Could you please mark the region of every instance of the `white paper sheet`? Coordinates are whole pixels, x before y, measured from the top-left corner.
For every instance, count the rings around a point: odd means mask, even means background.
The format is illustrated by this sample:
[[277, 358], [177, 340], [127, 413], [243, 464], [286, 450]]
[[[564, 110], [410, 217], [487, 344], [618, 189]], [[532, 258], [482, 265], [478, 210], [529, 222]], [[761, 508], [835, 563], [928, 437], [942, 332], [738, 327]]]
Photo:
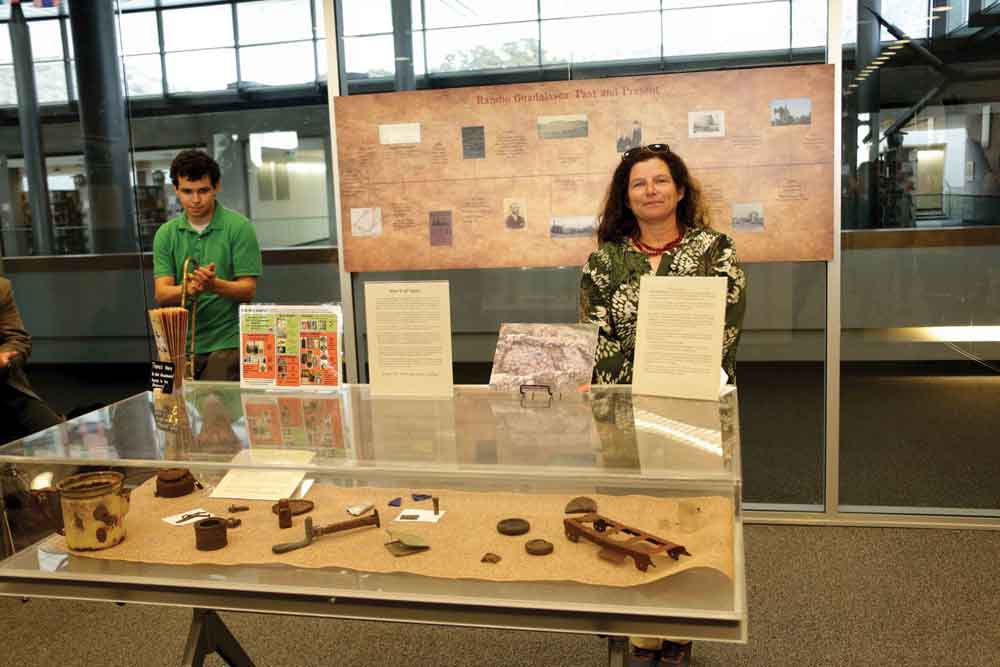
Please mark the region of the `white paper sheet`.
[[641, 279], [633, 381], [634, 393], [717, 401], [719, 396], [726, 289], [726, 279], [721, 277], [667, 277], [645, 276]]
[[[254, 500], [278, 500], [284, 498], [291, 498], [306, 474], [304, 470], [271, 470], [235, 469], [228, 471], [210, 495], [214, 498], [224, 498]], [[241, 450], [234, 458], [232, 462], [247, 465], [269, 465], [274, 464], [297, 465], [305, 465], [311, 462], [315, 452], [297, 450], [262, 449]]]
[[448, 281], [426, 281], [422, 282], [369, 282], [365, 284], [366, 317], [368, 326], [368, 357], [371, 394], [377, 396], [450, 396], [453, 389], [450, 307], [449, 285]]

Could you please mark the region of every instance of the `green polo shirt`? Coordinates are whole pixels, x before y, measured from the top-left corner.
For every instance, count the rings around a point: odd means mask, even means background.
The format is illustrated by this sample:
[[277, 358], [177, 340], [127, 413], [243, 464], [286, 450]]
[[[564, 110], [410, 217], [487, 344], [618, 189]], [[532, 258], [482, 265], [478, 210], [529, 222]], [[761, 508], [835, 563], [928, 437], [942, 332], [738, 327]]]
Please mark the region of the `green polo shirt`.
[[[249, 220], [238, 213], [224, 207], [216, 201], [212, 220], [201, 234], [190, 226], [185, 212], [161, 226], [156, 233], [153, 246], [154, 278], [172, 276], [177, 286], [182, 283], [182, 271], [185, 258], [190, 257], [201, 267], [214, 262], [216, 277], [229, 281], [246, 276], [261, 276], [262, 264], [260, 247], [253, 227]], [[200, 354], [222, 349], [239, 347], [238, 303], [207, 291], [198, 297], [196, 348], [195, 352]]]

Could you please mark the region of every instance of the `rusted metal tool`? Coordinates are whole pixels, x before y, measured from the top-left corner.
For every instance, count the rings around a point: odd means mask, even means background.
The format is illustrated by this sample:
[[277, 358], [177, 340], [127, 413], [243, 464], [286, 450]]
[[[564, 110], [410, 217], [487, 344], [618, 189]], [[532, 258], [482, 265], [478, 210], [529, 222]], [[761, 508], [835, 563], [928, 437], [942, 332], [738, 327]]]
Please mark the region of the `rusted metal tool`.
[[281, 554], [308, 546], [317, 538], [323, 535], [369, 526], [381, 527], [377, 509], [372, 515], [318, 527], [313, 526], [312, 517], [306, 517], [304, 522], [305, 530], [305, 535], [302, 541], [277, 544], [272, 546], [272, 553]]
[[645, 572], [652, 563], [651, 555], [663, 553], [676, 560], [682, 555], [692, 556], [683, 546], [594, 513], [590, 513], [582, 515], [564, 518], [565, 536], [572, 542], [578, 542], [580, 536], [603, 547], [598, 556], [612, 562], [620, 563], [628, 556], [632, 557], [637, 568]]

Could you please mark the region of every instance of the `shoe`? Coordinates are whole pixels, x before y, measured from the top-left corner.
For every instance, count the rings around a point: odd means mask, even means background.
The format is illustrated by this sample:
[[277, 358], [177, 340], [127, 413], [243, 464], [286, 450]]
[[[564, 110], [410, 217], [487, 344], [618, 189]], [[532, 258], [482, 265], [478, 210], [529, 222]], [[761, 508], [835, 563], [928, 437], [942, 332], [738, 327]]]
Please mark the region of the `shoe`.
[[626, 663], [627, 667], [657, 667], [659, 664], [660, 651], [656, 650], [651, 650], [639, 648], [634, 646], [630, 646]]
[[675, 642], [664, 639], [660, 657], [659, 665], [664, 666], [668, 665], [672, 666], [689, 667], [691, 658], [693, 642]]

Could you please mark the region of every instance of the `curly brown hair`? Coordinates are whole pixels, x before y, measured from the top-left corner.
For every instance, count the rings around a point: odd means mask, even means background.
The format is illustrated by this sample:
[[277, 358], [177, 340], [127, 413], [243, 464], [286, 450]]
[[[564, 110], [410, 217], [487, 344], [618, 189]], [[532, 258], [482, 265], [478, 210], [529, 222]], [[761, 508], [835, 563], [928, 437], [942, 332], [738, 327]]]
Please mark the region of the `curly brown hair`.
[[599, 242], [619, 242], [638, 233], [638, 223], [634, 214], [628, 206], [628, 182], [633, 165], [652, 159], [659, 159], [665, 163], [678, 190], [683, 188], [684, 195], [677, 205], [677, 219], [682, 228], [709, 227], [709, 220], [699, 182], [692, 176], [682, 158], [671, 150], [656, 151], [646, 148], [627, 153], [616, 168], [606, 194], [597, 232]]
[[217, 162], [204, 151], [189, 149], [179, 152], [172, 162], [170, 169], [170, 178], [175, 188], [179, 186], [179, 178], [183, 177], [192, 181], [196, 181], [208, 176], [213, 187], [218, 185], [221, 175], [221, 171]]

